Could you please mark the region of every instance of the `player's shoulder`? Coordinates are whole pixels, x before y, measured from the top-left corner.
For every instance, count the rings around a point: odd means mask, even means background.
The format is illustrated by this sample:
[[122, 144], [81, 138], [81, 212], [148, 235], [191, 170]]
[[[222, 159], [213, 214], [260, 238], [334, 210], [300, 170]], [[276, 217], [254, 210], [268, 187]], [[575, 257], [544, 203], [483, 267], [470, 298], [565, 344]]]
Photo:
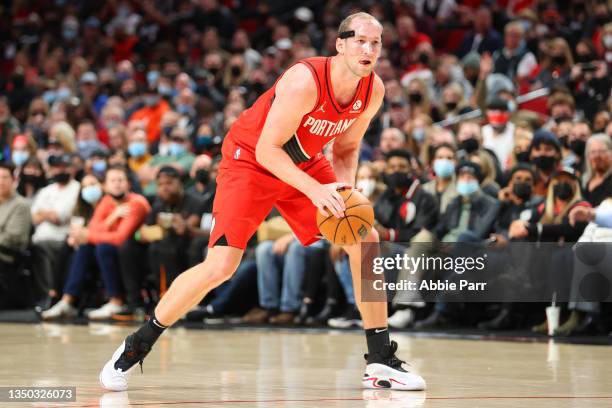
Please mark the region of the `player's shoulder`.
[[374, 72], [373, 75], [373, 87], [372, 92], [375, 97], [377, 96], [381, 98], [384, 97], [385, 92], [385, 88], [383, 80]]
[[295, 97], [312, 97], [316, 98], [318, 94], [318, 85], [310, 69], [303, 63], [297, 63], [287, 69], [277, 84], [276, 89], [281, 92], [285, 92]]

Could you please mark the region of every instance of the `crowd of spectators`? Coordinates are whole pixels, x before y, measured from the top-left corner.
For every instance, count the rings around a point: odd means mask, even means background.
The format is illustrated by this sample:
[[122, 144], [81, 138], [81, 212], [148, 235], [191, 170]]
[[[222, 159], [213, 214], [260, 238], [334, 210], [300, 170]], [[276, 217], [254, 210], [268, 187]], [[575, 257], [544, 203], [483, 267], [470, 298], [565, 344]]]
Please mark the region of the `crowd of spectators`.
[[[386, 87], [385, 103], [364, 137], [356, 183], [374, 204], [377, 229], [386, 254], [452, 254], [462, 242], [503, 248], [510, 242], [610, 241], [612, 230], [583, 222], [571, 223], [569, 213], [576, 207], [612, 207], [612, 8], [605, 0], [455, 0], [309, 1], [305, 2], [192, 0], [12, 0], [0, 10], [0, 307], [36, 306], [44, 320], [84, 315], [90, 319], [131, 319], [150, 310], [178, 273], [204, 259], [211, 224], [216, 174], [224, 136], [237, 117], [293, 63], [308, 56], [334, 56], [338, 23], [351, 12], [367, 11], [384, 24], [382, 53], [376, 68]], [[325, 324], [342, 329], [361, 324], [352, 289], [350, 265], [340, 248], [322, 241], [305, 248], [298, 243], [279, 215], [272, 213], [254, 238], [237, 273], [185, 317], [210, 324], [237, 319], [253, 324]], [[525, 326], [520, 305], [508, 303], [465, 320], [462, 306], [440, 299], [434, 304], [398, 291], [389, 298], [392, 327], [422, 329], [456, 324], [477, 325], [484, 330]], [[596, 302], [573, 303], [559, 333], [601, 332], [603, 308]], [[555, 254], [559, 263], [571, 269], [572, 253]], [[533, 326], [534, 331], [546, 331], [546, 324]], [[409, 277], [422, 280], [422, 272]]]

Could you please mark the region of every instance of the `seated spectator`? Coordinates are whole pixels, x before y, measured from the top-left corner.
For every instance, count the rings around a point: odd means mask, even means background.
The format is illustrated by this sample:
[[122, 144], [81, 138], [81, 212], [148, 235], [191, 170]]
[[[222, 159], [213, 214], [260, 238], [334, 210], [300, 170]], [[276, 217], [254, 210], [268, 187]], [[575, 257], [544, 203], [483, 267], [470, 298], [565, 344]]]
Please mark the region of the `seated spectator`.
[[28, 159], [19, 173], [18, 178], [17, 192], [31, 204], [40, 190], [46, 185], [45, 173], [42, 165], [34, 156], [33, 158]]
[[34, 200], [31, 207], [32, 221], [35, 228], [32, 240], [33, 244], [34, 272], [34, 280], [41, 297], [49, 296], [52, 298], [57, 296], [56, 287], [58, 276], [64, 270], [66, 257], [66, 249], [65, 242], [69, 231], [70, 219], [77, 201], [80, 187], [79, 183], [73, 179], [74, 171], [70, 156], [65, 154], [60, 156], [49, 156], [49, 174], [51, 183], [39, 191]]
[[112, 166], [106, 173], [104, 184], [105, 195], [96, 206], [91, 220], [88, 226], [71, 226], [68, 243], [76, 248], [61, 300], [52, 307], [42, 313], [42, 318], [46, 320], [56, 319], [65, 316], [75, 316], [77, 311], [74, 306], [76, 299], [81, 293], [83, 283], [92, 268], [97, 267], [100, 271], [109, 300], [104, 306], [87, 313], [90, 319], [108, 319], [115, 313], [121, 313], [124, 309], [123, 301], [120, 295], [120, 286], [121, 272], [119, 264], [119, 246], [131, 236], [142, 223], [150, 210], [150, 206], [144, 197], [129, 192], [129, 186], [126, 169]]
[[457, 164], [457, 160], [455, 148], [451, 145], [447, 144], [442, 144], [435, 147], [433, 157], [432, 168], [435, 176], [434, 179], [423, 185], [423, 190], [436, 197], [441, 215], [445, 212], [448, 205], [458, 194], [456, 189], [455, 172], [455, 168]]
[[494, 68], [494, 72], [502, 74], [510, 78], [518, 77], [520, 79], [529, 76], [537, 66], [537, 62], [535, 57], [527, 48], [524, 41], [525, 31], [520, 21], [513, 21], [504, 26], [504, 48], [493, 53]]
[[134, 112], [129, 119], [130, 121], [137, 120], [145, 120], [146, 126], [147, 140], [150, 145], [158, 141], [161, 135], [162, 126], [161, 128], [162, 117], [166, 112], [170, 110], [170, 106], [159, 94], [156, 86], [150, 84], [145, 91], [143, 99], [145, 106]]
[[505, 165], [505, 169], [513, 169], [516, 165], [529, 162], [529, 148], [533, 139], [533, 133], [530, 128], [523, 125], [516, 126], [514, 134], [514, 148]]
[[[145, 173], [158, 172], [162, 166], [167, 165], [175, 168], [182, 177], [187, 176], [195, 158], [191, 152], [189, 139], [185, 129], [177, 128], [172, 131], [170, 138], [170, 142], [168, 148], [168, 155], [156, 154], [150, 161], [144, 165], [138, 173], [142, 181], [146, 180]], [[143, 189], [145, 196], [154, 196], [156, 192], [156, 181], [154, 177]]]
[[11, 153], [11, 161], [15, 167], [16, 167], [20, 170], [25, 164], [30, 157], [36, 157], [37, 148], [36, 144], [32, 138], [26, 135], [16, 135], [13, 139]]
[[130, 186], [130, 191], [131, 191], [137, 194], [142, 194], [141, 184], [136, 173], [132, 171], [128, 164], [129, 158], [125, 150], [117, 150], [111, 151], [107, 161], [107, 167], [118, 166], [126, 168], [128, 173], [128, 179]]
[[612, 143], [610, 138], [606, 135], [597, 134], [591, 137], [587, 141], [585, 151], [586, 165], [586, 169], [582, 178], [583, 192], [584, 197], [593, 207], [597, 207], [604, 199], [612, 197]]
[[534, 195], [541, 197], [546, 197], [548, 191], [548, 187], [553, 173], [557, 170], [561, 159], [561, 147], [558, 140], [553, 133], [544, 129], [540, 129], [535, 134], [529, 150], [530, 161], [534, 166], [534, 170], [536, 174], [536, 179], [534, 187]]
[[500, 188], [496, 181], [497, 175], [494, 162], [489, 154], [484, 150], [479, 150], [467, 156], [468, 160], [479, 165], [482, 171], [483, 179], [480, 186], [482, 191], [494, 198], [497, 198], [498, 192]]
[[[444, 253], [452, 253], [457, 243], [481, 243], [490, 236], [499, 212], [499, 201], [483, 193], [479, 184], [484, 178], [479, 164], [464, 161], [459, 163], [456, 170], [457, 178], [457, 190], [459, 194], [449, 205], [446, 211], [441, 217], [433, 231], [435, 235], [443, 244], [441, 248]], [[433, 312], [426, 318], [414, 324], [417, 329], [429, 328], [449, 323], [450, 317], [449, 304], [440, 300], [436, 304]]]
[[488, 124], [482, 127], [483, 145], [484, 147], [493, 151], [497, 159], [497, 162], [501, 164], [503, 170], [505, 170], [505, 165], [508, 161], [511, 154], [514, 148], [514, 143], [515, 125], [509, 121], [510, 115], [507, 101], [502, 99], [494, 99], [487, 104], [487, 109], [486, 114]]
[[[569, 299], [573, 300], [568, 305], [568, 309], [571, 310], [571, 314], [564, 323], [559, 326], [555, 332], [564, 335], [602, 334], [603, 330], [601, 305], [599, 302], [581, 301], [575, 301], [575, 299], [585, 298], [581, 293], [582, 279], [588, 274], [594, 272], [598, 272], [598, 266], [587, 264], [581, 260], [589, 256], [592, 249], [595, 248], [596, 243], [607, 243], [612, 242], [612, 228], [600, 226], [591, 221], [587, 226], [579, 239], [575, 249], [574, 269], [573, 272]], [[597, 209], [612, 211], [612, 199], [605, 199]], [[593, 210], [592, 208], [584, 207], [575, 207], [577, 209]], [[604, 257], [599, 264], [605, 264], [606, 260]], [[572, 222], [570, 212], [570, 224]]]
[[540, 65], [540, 71], [536, 77], [537, 84], [534, 88], [549, 88], [562, 86], [566, 87], [570, 78], [570, 71], [574, 64], [572, 53], [566, 41], [560, 37], [552, 39], [549, 43], [547, 53]]
[[259, 297], [259, 308], [254, 308], [243, 317], [244, 323], [257, 324], [268, 323], [285, 325], [294, 323], [294, 319], [299, 311], [301, 304], [301, 288], [305, 270], [305, 249], [290, 231], [276, 240], [268, 240], [261, 242], [257, 245], [255, 259], [257, 266], [257, 277]]
[[88, 160], [94, 151], [105, 151], [109, 150], [97, 139], [97, 135], [94, 123], [90, 121], [83, 121], [78, 126], [76, 136], [76, 142], [79, 155], [83, 158]]
[[2, 284], [10, 282], [13, 278], [9, 275], [16, 273], [15, 256], [27, 248], [30, 240], [31, 225], [31, 218], [29, 205], [27, 201], [16, 193], [13, 186], [14, 182], [13, 167], [4, 163], [0, 163], [0, 276], [0, 299], [9, 295], [4, 290], [18, 289], [9, 287], [4, 288]]
[[203, 212], [207, 214], [212, 214], [212, 205], [214, 200], [216, 188], [216, 181], [211, 177], [212, 159], [206, 155], [200, 155], [195, 158], [189, 173], [191, 179], [195, 181], [194, 185], [187, 190], [200, 196], [203, 202]]
[[420, 187], [420, 183], [413, 173], [411, 162], [412, 157], [407, 150], [391, 150], [386, 157], [387, 165], [383, 178], [388, 189], [382, 193], [374, 205], [376, 222], [374, 226], [380, 235], [381, 241], [400, 242], [404, 243], [408, 242], [423, 228], [431, 228], [436, 224], [438, 207], [434, 197]]
[[489, 7], [481, 6], [476, 11], [472, 19], [473, 29], [466, 34], [457, 53], [459, 57], [463, 58], [470, 52], [476, 51], [479, 54], [486, 52], [491, 54], [502, 48], [503, 42], [501, 34], [494, 29], [492, 25], [491, 11]]
[[13, 136], [19, 133], [20, 127], [19, 121], [12, 115], [9, 100], [6, 96], [2, 95], [0, 98], [0, 161], [5, 159], [10, 156], [9, 148], [11, 144]]
[[591, 136], [591, 129], [589, 124], [584, 121], [573, 122], [571, 130], [568, 136], [568, 146], [572, 153], [572, 159], [570, 162], [570, 167], [574, 168], [579, 174], [583, 174], [585, 170], [585, 148], [587, 142]]

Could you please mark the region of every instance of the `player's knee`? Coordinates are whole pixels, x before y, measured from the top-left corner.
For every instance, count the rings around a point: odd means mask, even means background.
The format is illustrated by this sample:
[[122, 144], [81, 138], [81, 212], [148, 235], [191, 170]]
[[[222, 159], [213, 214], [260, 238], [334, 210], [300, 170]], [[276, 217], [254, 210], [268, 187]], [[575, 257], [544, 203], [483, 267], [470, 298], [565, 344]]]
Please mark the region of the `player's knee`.
[[380, 237], [378, 232], [373, 227], [368, 234], [363, 240], [365, 242], [370, 242], [375, 243], [380, 242]]

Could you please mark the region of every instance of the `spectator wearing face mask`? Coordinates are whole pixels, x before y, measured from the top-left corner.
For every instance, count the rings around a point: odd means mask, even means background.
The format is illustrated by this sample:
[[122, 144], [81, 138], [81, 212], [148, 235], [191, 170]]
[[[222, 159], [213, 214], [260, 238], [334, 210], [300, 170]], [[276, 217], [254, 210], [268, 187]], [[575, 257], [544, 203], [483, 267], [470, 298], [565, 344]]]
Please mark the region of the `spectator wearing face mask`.
[[77, 129], [76, 138], [76, 142], [79, 155], [83, 158], [88, 159], [94, 151], [108, 151], [107, 147], [102, 144], [97, 138], [97, 135], [94, 123], [87, 120], [80, 123]]
[[[482, 170], [478, 164], [465, 161], [461, 161], [456, 168], [457, 180], [457, 190], [459, 194], [449, 205], [446, 211], [441, 217], [433, 231], [438, 240], [442, 243], [440, 248], [446, 253], [453, 253], [458, 243], [482, 243], [491, 233], [499, 211], [499, 201], [483, 193], [480, 189], [480, 183], [483, 179]], [[452, 311], [448, 304], [441, 299], [436, 304], [432, 313], [423, 320], [415, 322], [415, 328], [420, 329], [436, 327], [450, 323]]]
[[94, 175], [97, 179], [103, 180], [108, 166], [108, 153], [104, 151], [100, 150], [95, 150], [91, 155], [85, 162], [85, 173]]
[[41, 163], [34, 156], [26, 161], [18, 177], [17, 192], [31, 204], [35, 197], [42, 188], [46, 186], [46, 182], [44, 170]]
[[493, 161], [495, 168], [495, 174], [501, 174], [501, 167], [496, 154], [490, 149], [483, 146], [483, 138], [481, 126], [476, 121], [464, 121], [459, 124], [457, 132], [457, 140], [458, 146], [457, 157], [460, 162], [465, 159], [470, 155], [482, 151], [490, 156]]
[[106, 173], [104, 183], [105, 196], [98, 202], [88, 226], [72, 225], [70, 231], [69, 244], [75, 247], [76, 251], [71, 263], [67, 280], [64, 286], [62, 299], [52, 307], [41, 314], [44, 320], [56, 319], [65, 316], [75, 316], [77, 312], [74, 306], [76, 299], [81, 293], [83, 283], [89, 270], [95, 265], [99, 268], [109, 300], [106, 304], [88, 313], [89, 319], [108, 319], [115, 313], [122, 312], [125, 308], [121, 295], [120, 282], [119, 247], [131, 237], [144, 220], [150, 210], [150, 206], [144, 197], [130, 192], [126, 168], [112, 167]]
[[483, 143], [484, 147], [491, 150], [495, 153], [497, 160], [501, 165], [503, 171], [514, 148], [514, 139], [515, 125], [510, 121], [509, 102], [503, 99], [493, 99], [488, 104], [486, 113], [488, 124], [482, 127]]
[[[168, 165], [176, 169], [184, 180], [188, 174], [195, 159], [194, 155], [191, 151], [191, 144], [185, 129], [181, 128], [175, 128], [170, 135], [168, 149], [168, 155], [157, 154], [148, 162], [141, 169], [139, 173], [140, 178], [143, 182], [148, 179], [141, 175], [144, 174], [150, 175], [152, 173], [158, 172], [161, 167]], [[156, 175], [146, 186], [143, 190], [145, 195], [149, 197], [155, 196], [157, 188], [156, 183]]]
[[529, 148], [533, 139], [533, 132], [530, 127], [525, 124], [520, 124], [516, 126], [514, 137], [514, 147], [512, 153], [508, 159], [505, 168], [510, 169], [519, 164], [529, 162]]
[[79, 183], [73, 179], [73, 168], [70, 156], [66, 155], [49, 157], [49, 178], [52, 183], [40, 190], [33, 202], [31, 208], [32, 220], [35, 227], [33, 238], [34, 278], [37, 288], [41, 292], [41, 296], [45, 296], [53, 289], [54, 273], [62, 267], [64, 245], [69, 231], [70, 221], [76, 203], [80, 188]]
[[534, 188], [534, 195], [541, 197], [547, 196], [548, 187], [552, 174], [558, 169], [561, 158], [561, 147], [558, 140], [554, 134], [544, 129], [539, 129], [535, 134], [531, 145], [529, 151], [530, 162], [533, 164], [536, 175], [536, 180]]
[[566, 157], [564, 161], [565, 163], [570, 162], [570, 166], [580, 174], [584, 173], [585, 165], [585, 148], [587, 142], [591, 136], [591, 129], [589, 124], [585, 121], [579, 121], [573, 123], [573, 124], [568, 137], [568, 146], [571, 151], [571, 159]]
[[149, 144], [153, 144], [159, 140], [161, 133], [161, 121], [162, 117], [170, 108], [168, 102], [159, 95], [156, 85], [151, 85], [146, 88], [143, 99], [145, 106], [133, 113], [129, 119], [130, 121], [135, 120], [145, 120], [146, 126], [147, 140]]
[[433, 155], [432, 168], [435, 178], [423, 185], [423, 189], [436, 197], [439, 204], [440, 213], [443, 214], [451, 201], [458, 195], [456, 188], [455, 169], [457, 162], [456, 152], [453, 146], [449, 144], [442, 144], [435, 147]]
[[387, 164], [383, 178], [387, 188], [380, 196], [374, 206], [375, 210], [376, 228], [381, 237], [381, 241], [400, 242], [405, 243], [409, 241], [424, 228], [429, 229], [433, 228], [437, 219], [438, 206], [434, 197], [422, 189], [419, 181], [413, 173], [411, 162], [412, 157], [407, 150], [392, 150], [387, 154], [386, 163]]
[[22, 168], [30, 157], [36, 157], [36, 145], [33, 139], [25, 135], [16, 135], [13, 139], [11, 151], [11, 161], [14, 166], [18, 169]]

